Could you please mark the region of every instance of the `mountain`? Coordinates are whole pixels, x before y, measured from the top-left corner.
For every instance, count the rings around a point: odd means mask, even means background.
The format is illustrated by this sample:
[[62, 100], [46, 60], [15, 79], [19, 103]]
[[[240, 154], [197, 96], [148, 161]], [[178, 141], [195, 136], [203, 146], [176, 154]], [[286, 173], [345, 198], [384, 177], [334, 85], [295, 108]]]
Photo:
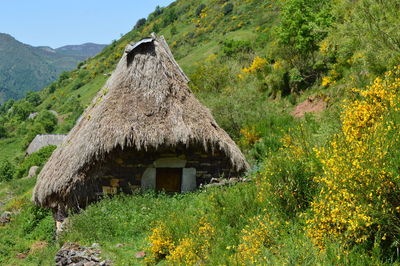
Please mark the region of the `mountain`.
[[71, 45], [63, 46], [54, 50], [58, 53], [60, 54], [76, 56], [90, 57], [94, 56], [102, 51], [107, 45], [102, 44], [88, 43], [84, 43], [86, 44], [78, 45]]
[[15, 38], [8, 34], [0, 33], [0, 103], [10, 98], [19, 99], [28, 91], [36, 91], [43, 88], [53, 81], [56, 80], [60, 73], [74, 69], [78, 63], [100, 52], [106, 45], [89, 44], [66, 46], [57, 49], [53, 49], [45, 46], [35, 47], [19, 42]]

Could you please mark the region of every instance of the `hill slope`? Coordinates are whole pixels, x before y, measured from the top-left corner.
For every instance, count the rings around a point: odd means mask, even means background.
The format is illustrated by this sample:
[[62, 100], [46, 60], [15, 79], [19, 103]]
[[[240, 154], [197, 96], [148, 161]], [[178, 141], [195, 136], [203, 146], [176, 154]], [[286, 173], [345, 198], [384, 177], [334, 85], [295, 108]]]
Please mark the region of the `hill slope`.
[[[313, 0], [258, 1], [252, 0], [178, 0], [166, 8], [158, 8], [145, 20], [139, 21], [133, 30], [73, 71], [66, 73], [48, 87], [19, 101], [5, 103], [0, 109], [0, 176], [4, 181], [0, 186], [0, 201], [7, 203], [0, 209], [13, 211], [10, 223], [0, 229], [0, 264], [52, 264], [59, 243], [75, 242], [88, 246], [99, 242], [103, 257], [111, 259], [118, 265], [168, 264], [249, 265], [257, 264], [278, 265], [294, 264], [299, 265], [385, 265], [399, 262], [398, 251], [400, 220], [399, 179], [400, 67], [394, 68], [400, 57], [398, 12], [400, 8], [398, 0], [319, 1]], [[165, 35], [177, 59], [191, 79], [191, 88], [204, 105], [210, 108], [217, 121], [238, 143], [252, 165], [248, 183], [173, 196], [148, 193], [104, 199], [71, 218], [69, 229], [56, 243], [52, 242], [54, 226], [50, 212], [31, 205], [30, 200], [34, 179], [21, 179], [32, 165], [43, 165], [52, 151], [52, 147], [27, 157], [22, 156], [24, 147], [38, 133], [68, 132], [102, 86], [128, 43], [149, 35], [153, 31]], [[297, 119], [289, 115], [300, 102], [302, 106], [319, 103], [326, 109], [318, 113], [309, 113]], [[40, 112], [35, 120], [26, 120], [28, 114], [34, 111]], [[136, 252], [146, 250], [145, 260], [135, 258]], [[54, 117], [47, 110], [56, 110], [60, 116]]]
[[10, 98], [20, 98], [28, 91], [36, 91], [46, 86], [57, 78], [60, 73], [74, 69], [79, 62], [98, 53], [105, 47], [104, 45], [88, 44], [73, 46], [67, 46], [56, 49], [55, 50], [49, 47], [34, 47], [21, 43], [11, 36], [7, 34], [0, 33], [0, 103]]

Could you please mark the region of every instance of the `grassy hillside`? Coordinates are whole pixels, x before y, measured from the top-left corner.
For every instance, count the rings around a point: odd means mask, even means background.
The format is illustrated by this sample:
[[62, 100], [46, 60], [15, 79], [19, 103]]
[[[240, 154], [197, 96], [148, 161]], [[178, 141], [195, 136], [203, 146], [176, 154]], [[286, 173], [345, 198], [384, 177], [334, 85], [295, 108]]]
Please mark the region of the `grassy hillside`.
[[[398, 133], [399, 115], [399, 42], [397, 13], [400, 7], [396, 0], [321, 1], [313, 0], [260, 1], [216, 0], [190, 1], [177, 0], [168, 7], [156, 9], [147, 19], [138, 21], [133, 30], [109, 46], [99, 55], [80, 64], [76, 70], [66, 73], [47, 88], [22, 100], [3, 104], [0, 113], [0, 158], [0, 176], [4, 181], [0, 186], [0, 201], [7, 201], [1, 209], [15, 211], [10, 224], [0, 228], [0, 264], [51, 264], [56, 250], [63, 243], [70, 241], [89, 246], [95, 242], [100, 244], [103, 257], [113, 260], [117, 265], [156, 264], [313, 264], [335, 264], [378, 265], [397, 263], [398, 257], [400, 218]], [[105, 199], [72, 217], [67, 232], [56, 241], [52, 240], [52, 221], [49, 213], [28, 203], [34, 180], [22, 179], [30, 165], [44, 164], [52, 149], [45, 150], [26, 158], [21, 155], [24, 148], [37, 133], [50, 132], [64, 133], [70, 130], [81, 113], [104, 83], [120, 57], [126, 44], [154, 32], [165, 36], [177, 59], [191, 79], [191, 89], [205, 106], [210, 108], [217, 121], [239, 144], [252, 166], [249, 183], [173, 196], [149, 193]], [[325, 110], [295, 119], [291, 114], [295, 107], [306, 99], [323, 104]], [[135, 252], [146, 250], [146, 259], [135, 259]], [[33, 120], [26, 119], [33, 110], [41, 114]], [[39, 241], [46, 241], [46, 247], [35, 249]], [[56, 117], [46, 110], [56, 110], [60, 115]]]

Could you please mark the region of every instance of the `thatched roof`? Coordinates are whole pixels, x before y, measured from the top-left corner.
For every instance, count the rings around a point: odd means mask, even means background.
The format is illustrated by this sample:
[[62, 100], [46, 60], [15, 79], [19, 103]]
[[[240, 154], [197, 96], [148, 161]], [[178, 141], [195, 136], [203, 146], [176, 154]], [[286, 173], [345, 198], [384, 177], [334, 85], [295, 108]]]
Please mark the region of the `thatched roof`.
[[110, 152], [119, 147], [124, 148], [130, 147], [139, 150], [163, 146], [189, 145], [193, 143], [201, 143], [206, 150], [212, 149], [222, 151], [230, 160], [236, 171], [248, 170], [248, 165], [242, 153], [227, 133], [218, 126], [208, 109], [197, 100], [188, 87], [188, 79], [174, 59], [168, 46], [163, 37], [156, 38], [152, 37], [145, 39], [134, 45], [129, 45], [113, 73], [103, 88], [98, 94], [83, 115], [83, 119], [71, 130], [64, 144], [55, 151], [39, 175], [33, 197], [34, 201], [39, 205], [53, 208], [60, 204], [70, 205], [71, 198], [80, 196], [75, 194], [90, 177], [86, 173], [93, 164], [104, 159]]

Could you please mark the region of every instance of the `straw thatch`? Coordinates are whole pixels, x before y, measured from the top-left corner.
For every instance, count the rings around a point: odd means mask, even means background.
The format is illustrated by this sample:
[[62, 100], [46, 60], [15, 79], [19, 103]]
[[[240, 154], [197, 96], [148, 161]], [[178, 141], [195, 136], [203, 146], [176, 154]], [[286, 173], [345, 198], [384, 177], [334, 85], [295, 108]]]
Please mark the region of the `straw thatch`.
[[240, 172], [248, 169], [248, 165], [239, 149], [225, 131], [220, 128], [213, 118], [209, 110], [200, 103], [191, 92], [188, 86], [188, 79], [174, 59], [163, 37], [156, 38], [152, 37], [141, 41], [133, 46], [128, 46], [116, 69], [90, 106], [84, 113], [83, 118], [70, 132], [64, 144], [55, 151], [40, 173], [34, 192], [33, 198], [36, 203], [46, 207], [55, 208], [59, 205], [70, 206], [76, 205], [80, 198], [84, 197], [85, 185], [96, 182], [87, 174], [91, 166], [100, 161], [106, 159], [107, 155], [117, 148], [133, 148], [140, 150], [152, 149], [162, 146], [190, 145], [194, 143], [201, 143], [205, 150], [211, 149], [221, 151], [229, 158], [233, 167]]

